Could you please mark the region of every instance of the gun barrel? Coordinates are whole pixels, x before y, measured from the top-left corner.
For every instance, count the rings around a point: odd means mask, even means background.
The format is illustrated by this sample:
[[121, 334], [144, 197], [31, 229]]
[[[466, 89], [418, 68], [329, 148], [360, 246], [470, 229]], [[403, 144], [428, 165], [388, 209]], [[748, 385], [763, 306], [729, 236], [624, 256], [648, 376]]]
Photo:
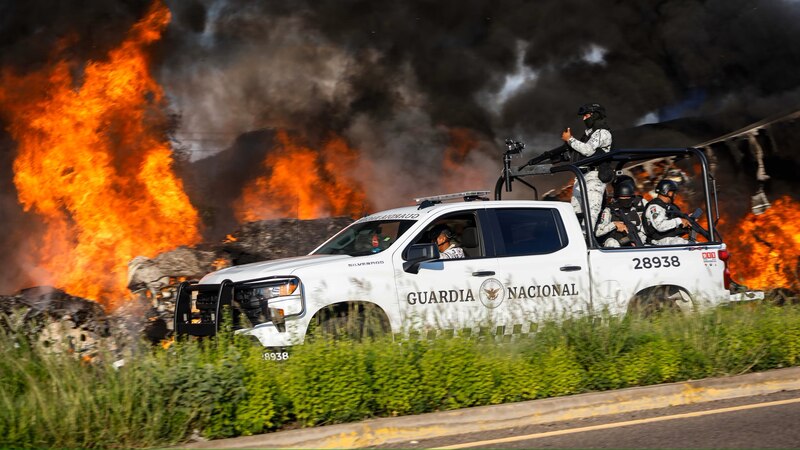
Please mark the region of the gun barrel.
[[667, 214], [667, 218], [681, 218], [685, 219], [689, 222], [691, 230], [703, 236], [706, 240], [710, 240], [710, 235], [707, 230], [697, 223], [696, 218], [692, 215], [688, 215], [682, 212], [676, 208], [674, 207], [668, 209]]

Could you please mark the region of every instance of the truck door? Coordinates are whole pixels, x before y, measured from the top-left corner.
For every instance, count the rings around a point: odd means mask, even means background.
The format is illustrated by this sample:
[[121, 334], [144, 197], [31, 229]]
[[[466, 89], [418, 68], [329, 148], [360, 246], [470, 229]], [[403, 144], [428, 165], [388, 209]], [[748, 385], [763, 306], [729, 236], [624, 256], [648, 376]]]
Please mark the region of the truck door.
[[[495, 273], [495, 259], [487, 256], [487, 248], [491, 248], [486, 221], [486, 211], [482, 208], [446, 214], [434, 219], [403, 248], [392, 255], [402, 322], [406, 330], [454, 329], [473, 328], [486, 321], [489, 309], [481, 300], [479, 292], [483, 283]], [[431, 233], [438, 231], [444, 225], [448, 226], [466, 255], [464, 259], [444, 259], [422, 264], [417, 274], [404, 272], [403, 268], [405, 249], [414, 243], [431, 242], [436, 238]]]
[[568, 235], [565, 219], [577, 233], [578, 225], [574, 215], [564, 218], [558, 208], [503, 207], [486, 210], [492, 220], [494, 251], [497, 258], [497, 274], [486, 281], [483, 291], [488, 293], [489, 285], [500, 291], [495, 316], [498, 325], [512, 326], [526, 332], [531, 324], [547, 318], [579, 313], [590, 308], [589, 273], [586, 246], [581, 235]]

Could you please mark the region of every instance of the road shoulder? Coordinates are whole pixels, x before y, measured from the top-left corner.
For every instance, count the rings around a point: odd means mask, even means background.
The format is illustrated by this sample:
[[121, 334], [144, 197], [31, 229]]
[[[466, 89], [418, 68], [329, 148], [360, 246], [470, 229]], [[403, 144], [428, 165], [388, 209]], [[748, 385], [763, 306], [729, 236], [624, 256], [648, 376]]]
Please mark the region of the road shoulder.
[[800, 389], [800, 368], [787, 368], [751, 374], [689, 381], [592, 393], [506, 404], [468, 408], [410, 416], [375, 419], [359, 422], [270, 433], [260, 435], [191, 443], [180, 448], [344, 448], [367, 447], [418, 439], [427, 439], [481, 431], [489, 431], [554, 422], [691, 404]]

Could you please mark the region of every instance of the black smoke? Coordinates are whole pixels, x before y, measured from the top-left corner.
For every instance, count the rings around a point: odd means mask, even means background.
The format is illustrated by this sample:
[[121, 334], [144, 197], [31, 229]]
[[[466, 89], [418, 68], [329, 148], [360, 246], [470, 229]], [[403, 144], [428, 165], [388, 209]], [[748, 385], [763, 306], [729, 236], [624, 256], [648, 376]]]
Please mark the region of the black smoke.
[[[153, 68], [180, 123], [174, 137], [195, 163], [183, 169], [193, 202], [209, 210], [207, 222], [217, 234], [230, 224], [225, 206], [255, 174], [256, 160], [272, 145], [271, 130], [284, 128], [304, 137], [312, 145], [334, 132], [345, 137], [367, 162], [358, 175], [376, 209], [406, 204], [415, 196], [437, 193], [446, 186], [491, 188], [499, 170], [500, 144], [507, 136], [525, 140], [531, 153], [557, 145], [562, 127], [582, 128], [575, 111], [586, 101], [605, 104], [614, 132], [645, 123], [694, 117], [690, 130], [658, 128], [659, 146], [690, 145], [800, 104], [800, 1], [702, 0], [634, 2], [558, 0], [409, 0], [390, 2], [359, 0], [167, 0], [173, 18], [162, 40], [153, 47]], [[68, 2], [6, 0], [0, 3], [0, 71], [30, 72], [52, 62], [53, 54], [71, 61], [77, 73], [88, 60], [103, 59], [147, 9], [151, 1], [87, 0]], [[24, 234], [32, 221], [15, 201], [11, 167], [15, 145], [3, 135], [0, 214], [6, 231], [0, 249], [20, 253], [13, 235]], [[443, 159], [453, 129], [469, 129], [476, 138], [475, 150], [469, 158], [472, 176], [444, 172]], [[635, 133], [617, 133], [616, 146], [635, 146], [655, 139]]]
[[[578, 105], [592, 100], [606, 104], [616, 128], [630, 127], [647, 114], [664, 110], [699, 94], [704, 100], [678, 111], [681, 116], [715, 113], [730, 110], [757, 119], [798, 103], [800, 80], [800, 47], [793, 45], [800, 37], [800, 5], [792, 1], [754, 2], [749, 0], [660, 2], [580, 1], [416, 1], [398, 2], [301, 0], [289, 3], [236, 1], [176, 2], [176, 23], [166, 45], [173, 49], [164, 63], [168, 85], [188, 84], [215, 76], [208, 71], [252, 70], [234, 75], [250, 81], [230, 87], [256, 96], [247, 100], [264, 106], [247, 110], [259, 118], [272, 118], [275, 95], [271, 90], [280, 86], [295, 87], [293, 103], [303, 103], [304, 118], [295, 118], [302, 127], [312, 120], [321, 120], [320, 126], [345, 128], [362, 113], [383, 121], [408, 105], [408, 99], [397, 91], [406, 87], [423, 97], [424, 110], [434, 124], [478, 130], [492, 137], [500, 131], [522, 129], [528, 133], [551, 132], [573, 117]], [[495, 115], [480, 99], [482, 93], [499, 90], [506, 76], [514, 72], [521, 44], [523, 65], [537, 74], [537, 79], [518, 90]], [[349, 91], [326, 101], [317, 98], [307, 77], [315, 68], [317, 77], [333, 76], [322, 68], [341, 57], [349, 64], [335, 79]], [[259, 71], [267, 63], [273, 73], [293, 73], [294, 82]], [[294, 53], [280, 54], [280, 46], [294, 45]], [[288, 104], [284, 114], [291, 114], [301, 106]], [[194, 79], [176, 75], [207, 73]]]
[[[688, 117], [709, 118], [709, 130], [730, 130], [800, 104], [800, 45], [800, 3], [788, 1], [769, 2], [702, 0], [643, 2], [554, 0], [533, 2], [517, 0], [376, 2], [364, 0], [302, 0], [289, 2], [213, 1], [171, 1], [174, 19], [160, 48], [159, 77], [184, 120], [177, 137], [190, 147], [196, 159], [227, 149], [240, 133], [263, 128], [287, 128], [315, 140], [332, 131], [344, 135], [373, 165], [362, 173], [376, 208], [396, 206], [415, 196], [441, 191], [442, 160], [450, 128], [468, 128], [481, 138], [475, 147], [485, 154], [484, 169], [490, 176], [472, 181], [475, 188], [489, 187], [498, 167], [499, 142], [509, 136], [525, 139], [532, 151], [555, 147], [562, 127], [582, 128], [575, 112], [585, 101], [605, 104], [613, 130], [621, 130], [645, 123]], [[660, 146], [686, 145], [696, 133], [666, 132]], [[622, 134], [615, 144], [621, 148], [641, 145]]]
[[0, 67], [22, 72], [34, 70], [52, 62], [54, 56], [79, 64], [89, 60], [103, 59], [108, 50], [121, 42], [130, 26], [140, 18], [151, 3], [147, 0], [83, 0], [72, 2], [56, 2], [45, 0], [5, 0], [0, 3]]

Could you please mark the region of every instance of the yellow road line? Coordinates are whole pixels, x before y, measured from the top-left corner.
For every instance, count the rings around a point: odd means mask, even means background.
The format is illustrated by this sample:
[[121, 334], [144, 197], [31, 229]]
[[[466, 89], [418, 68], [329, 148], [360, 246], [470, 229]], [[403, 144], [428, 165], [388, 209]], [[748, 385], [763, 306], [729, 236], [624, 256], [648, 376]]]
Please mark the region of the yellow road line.
[[800, 398], [782, 400], [763, 403], [745, 405], [709, 410], [642, 419], [575, 428], [546, 432], [537, 433], [526, 435], [471, 442], [440, 447], [437, 449], [456, 449], [498, 444], [578, 433], [599, 430], [610, 429], [620, 427], [638, 425], [678, 419], [699, 417], [709, 415], [782, 405], [796, 403], [800, 402]]

